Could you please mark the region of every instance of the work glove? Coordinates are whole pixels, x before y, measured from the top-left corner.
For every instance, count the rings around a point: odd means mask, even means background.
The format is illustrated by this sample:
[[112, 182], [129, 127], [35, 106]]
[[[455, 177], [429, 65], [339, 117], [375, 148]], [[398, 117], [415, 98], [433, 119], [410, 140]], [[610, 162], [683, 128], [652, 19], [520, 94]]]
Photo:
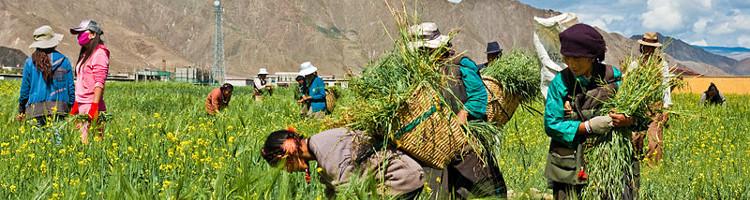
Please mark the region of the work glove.
[[70, 114], [72, 115], [76, 115], [78, 111], [78, 102], [74, 102], [73, 106], [72, 106]]
[[[88, 113], [89, 115], [89, 120], [92, 122], [96, 122], [97, 118], [98, 120], [99, 108], [99, 103], [92, 103], [91, 108], [90, 108]], [[611, 119], [610, 120], [611, 122]]]
[[591, 131], [591, 133], [598, 134], [605, 134], [609, 132], [614, 126], [612, 120], [612, 118], [608, 116], [598, 116], [588, 120], [588, 121]]

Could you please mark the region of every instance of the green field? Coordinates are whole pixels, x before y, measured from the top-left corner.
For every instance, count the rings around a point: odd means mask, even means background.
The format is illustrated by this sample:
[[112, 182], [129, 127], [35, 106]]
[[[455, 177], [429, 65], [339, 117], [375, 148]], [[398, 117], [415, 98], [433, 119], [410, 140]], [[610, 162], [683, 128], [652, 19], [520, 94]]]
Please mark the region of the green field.
[[[81, 142], [72, 120], [65, 120], [40, 129], [29, 123], [16, 121], [19, 82], [0, 82], [0, 170], [0, 199], [273, 199], [313, 199], [324, 198], [323, 185], [317, 182], [317, 173], [313, 171], [311, 184], [305, 183], [303, 173], [284, 173], [270, 168], [260, 156], [259, 150], [268, 133], [291, 125], [308, 136], [326, 129], [326, 121], [309, 120], [298, 117], [298, 106], [294, 100], [291, 88], [281, 89], [263, 102], [254, 102], [251, 87], [236, 87], [228, 110], [218, 116], [207, 116], [203, 109], [205, 98], [212, 88], [179, 83], [108, 83], [104, 94], [111, 120], [106, 124], [103, 140], [85, 145]], [[664, 158], [660, 165], [651, 167], [642, 163], [640, 196], [649, 199], [750, 199], [750, 139], [748, 127], [750, 123], [750, 96], [726, 95], [728, 102], [727, 108], [697, 106], [698, 95], [674, 95], [674, 111], [680, 114], [672, 116], [665, 134]], [[534, 198], [523, 194], [530, 194], [533, 187], [549, 194], [543, 174], [549, 138], [543, 133], [542, 116], [519, 110], [504, 131], [503, 151], [505, 159], [499, 164], [509, 186], [517, 194], [515, 198]], [[348, 198], [367, 197], [370, 191], [366, 183], [340, 189]], [[345, 107], [352, 104], [353, 99], [347, 97], [348, 91], [344, 90], [339, 105]], [[62, 144], [56, 146], [53, 135], [57, 131], [62, 137]], [[531, 106], [539, 111], [544, 110], [540, 101]], [[338, 116], [342, 109], [338, 109], [332, 117]]]

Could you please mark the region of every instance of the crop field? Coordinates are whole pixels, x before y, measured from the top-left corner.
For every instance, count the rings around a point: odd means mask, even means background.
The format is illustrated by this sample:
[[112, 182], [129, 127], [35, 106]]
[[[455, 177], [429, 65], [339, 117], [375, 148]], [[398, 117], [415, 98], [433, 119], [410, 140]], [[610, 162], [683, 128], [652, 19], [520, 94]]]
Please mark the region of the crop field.
[[[317, 170], [312, 170], [312, 182], [305, 183], [304, 173], [287, 173], [271, 168], [261, 157], [259, 151], [267, 135], [272, 131], [292, 126], [304, 135], [309, 136], [332, 127], [330, 120], [312, 120], [299, 117], [299, 106], [293, 98], [293, 88], [281, 88], [262, 102], [256, 102], [252, 96], [252, 88], [236, 87], [228, 109], [217, 116], [207, 116], [203, 108], [206, 95], [214, 88], [181, 83], [108, 83], [105, 93], [109, 119], [105, 126], [103, 137], [83, 145], [73, 119], [64, 119], [44, 127], [16, 120], [19, 82], [0, 82], [0, 171], [0, 199], [325, 199], [324, 185], [317, 181]], [[750, 199], [750, 127], [750, 96], [725, 95], [728, 101], [726, 108], [698, 106], [698, 94], [674, 94], [675, 105], [667, 128], [664, 132], [664, 158], [658, 165], [649, 166], [642, 161], [640, 196], [646, 199]], [[510, 198], [522, 199], [539, 198], [535, 191], [549, 194], [543, 174], [549, 139], [544, 132], [541, 115], [520, 109], [505, 127], [502, 147], [503, 159], [499, 164], [510, 190], [514, 191]], [[375, 198], [371, 185], [365, 178], [340, 188], [341, 198], [360, 199]], [[328, 117], [335, 118], [356, 100], [346, 96], [350, 91], [344, 89], [336, 111]], [[532, 108], [542, 111], [544, 106], [538, 101], [531, 104]], [[57, 144], [55, 134], [62, 136], [61, 143]]]

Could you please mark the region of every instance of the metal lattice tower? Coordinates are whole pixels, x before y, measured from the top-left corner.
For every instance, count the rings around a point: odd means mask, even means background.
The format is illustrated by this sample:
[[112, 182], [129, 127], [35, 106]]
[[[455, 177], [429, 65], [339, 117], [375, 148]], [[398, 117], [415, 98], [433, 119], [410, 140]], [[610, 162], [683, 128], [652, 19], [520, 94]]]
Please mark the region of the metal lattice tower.
[[223, 9], [221, 5], [219, 0], [214, 0], [215, 9], [214, 7], [215, 19], [215, 25], [214, 48], [214, 53], [213, 64], [211, 72], [211, 84], [224, 84], [226, 75], [224, 66], [225, 62], [223, 32], [222, 17]]

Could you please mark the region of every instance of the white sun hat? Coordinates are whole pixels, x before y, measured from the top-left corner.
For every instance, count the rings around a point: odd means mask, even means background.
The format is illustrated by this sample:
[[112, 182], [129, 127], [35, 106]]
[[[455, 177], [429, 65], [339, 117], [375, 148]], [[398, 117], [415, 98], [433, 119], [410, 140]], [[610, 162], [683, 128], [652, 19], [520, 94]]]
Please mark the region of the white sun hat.
[[268, 73], [266, 68], [260, 68], [258, 75], [267, 75], [270, 73]]
[[317, 68], [314, 66], [309, 62], [305, 62], [300, 65], [301, 67], [301, 69], [298, 75], [303, 76], [305, 76], [313, 73], [317, 71]]
[[408, 44], [409, 49], [415, 49], [424, 47], [428, 48], [435, 49], [447, 44], [450, 40], [450, 36], [445, 35], [441, 34], [436, 24], [432, 22], [426, 22], [418, 25], [414, 25], [410, 27], [409, 32], [410, 36], [415, 37], [419, 40], [412, 42]]
[[46, 49], [58, 46], [62, 39], [64, 35], [55, 33], [50, 26], [45, 25], [36, 29], [33, 34], [34, 42], [28, 48], [35, 48]]

